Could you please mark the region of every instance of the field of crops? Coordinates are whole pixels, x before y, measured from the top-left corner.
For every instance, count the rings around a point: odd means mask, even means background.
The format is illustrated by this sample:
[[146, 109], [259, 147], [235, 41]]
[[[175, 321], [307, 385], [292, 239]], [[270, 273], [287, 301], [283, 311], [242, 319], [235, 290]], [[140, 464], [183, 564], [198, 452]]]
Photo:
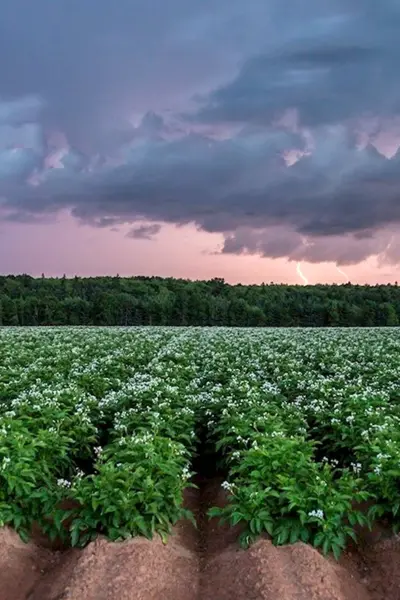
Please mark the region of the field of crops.
[[361, 529], [382, 522], [395, 529], [400, 525], [400, 336], [397, 329], [278, 329], [83, 328], [9, 329], [0, 331], [0, 524], [12, 527], [26, 541], [36, 526], [51, 539], [62, 539], [66, 545], [84, 547], [100, 534], [113, 541], [158, 533], [165, 542], [173, 526], [184, 519], [196, 520], [185, 499], [189, 487], [201, 485], [211, 472], [218, 477], [227, 501], [207, 508], [208, 516], [220, 519], [237, 528], [241, 548], [249, 547], [262, 535], [278, 546], [302, 541], [338, 558]]

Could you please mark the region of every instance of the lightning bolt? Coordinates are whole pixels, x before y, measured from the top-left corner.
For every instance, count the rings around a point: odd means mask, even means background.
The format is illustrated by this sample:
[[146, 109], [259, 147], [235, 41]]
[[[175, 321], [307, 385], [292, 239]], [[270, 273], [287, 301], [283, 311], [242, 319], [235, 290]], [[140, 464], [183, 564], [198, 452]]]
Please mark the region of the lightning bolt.
[[386, 254], [388, 252], [392, 245], [394, 240], [394, 236], [392, 235], [386, 248], [384, 252]]
[[384, 250], [377, 255], [378, 263], [383, 264], [385, 263], [385, 258], [387, 261], [387, 254], [391, 247], [394, 241], [394, 235], [392, 235], [387, 245]]
[[310, 284], [309, 283], [308, 279], [306, 278], [302, 272], [301, 268], [301, 264], [299, 261], [296, 266], [296, 269], [297, 273], [304, 283], [306, 285]]
[[347, 280], [345, 281], [349, 281], [349, 277], [347, 275], [341, 268], [336, 265], [335, 266], [336, 270]]

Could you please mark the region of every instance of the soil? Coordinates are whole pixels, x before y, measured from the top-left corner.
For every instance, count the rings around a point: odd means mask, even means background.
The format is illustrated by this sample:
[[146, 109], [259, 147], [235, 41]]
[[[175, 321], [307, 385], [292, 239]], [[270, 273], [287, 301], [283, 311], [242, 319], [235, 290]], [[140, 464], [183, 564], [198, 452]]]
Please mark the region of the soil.
[[194, 511], [198, 525], [197, 530], [188, 522], [179, 523], [165, 546], [158, 537], [151, 541], [139, 538], [120, 543], [113, 543], [101, 538], [90, 544], [83, 550], [54, 551], [39, 544], [39, 538], [27, 544], [23, 543], [13, 531], [7, 528], [0, 529], [0, 600], [400, 600], [400, 537], [388, 537], [387, 532], [381, 528], [363, 537], [359, 547], [350, 547], [339, 561], [324, 557], [315, 549], [302, 543], [276, 548], [268, 539], [261, 539], [248, 550], [241, 550], [236, 542], [239, 529], [220, 526], [216, 520], [208, 521], [205, 514], [209, 505], [224, 504], [225, 498], [219, 477], [205, 481], [199, 481], [199, 490], [188, 490], [185, 504]]

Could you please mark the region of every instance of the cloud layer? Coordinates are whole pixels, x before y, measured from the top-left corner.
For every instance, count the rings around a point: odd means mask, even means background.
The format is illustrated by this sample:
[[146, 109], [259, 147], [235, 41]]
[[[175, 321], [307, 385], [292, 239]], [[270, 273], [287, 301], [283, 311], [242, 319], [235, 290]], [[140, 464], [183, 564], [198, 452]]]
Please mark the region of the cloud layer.
[[[296, 26], [289, 15], [289, 26], [279, 30], [279, 36], [268, 41], [262, 52], [247, 59], [234, 79], [212, 91], [199, 115], [206, 121], [233, 121], [258, 123], [263, 125], [280, 118], [285, 109], [297, 109], [302, 124], [310, 127], [344, 122], [370, 116], [391, 117], [400, 111], [400, 86], [397, 74], [397, 56], [400, 49], [400, 40], [397, 34], [400, 24], [400, 6], [390, 0], [377, 3], [370, 0], [363, 2], [321, 2], [319, 8], [312, 1], [302, 3], [305, 9]], [[315, 8], [314, 15], [306, 9]]]
[[95, 227], [111, 228], [123, 223], [148, 222], [131, 228], [128, 237], [151, 240], [159, 231], [162, 223], [193, 224], [205, 231], [222, 234], [221, 253], [246, 253], [316, 262], [328, 260], [341, 265], [355, 264], [374, 254], [384, 263], [398, 264], [400, 249], [396, 241], [400, 220], [400, 152], [388, 159], [389, 147], [396, 150], [400, 136], [400, 87], [396, 59], [400, 50], [400, 9], [393, 0], [323, 0], [292, 0], [288, 3], [255, 1], [248, 9], [239, 0], [212, 2], [173, 0], [156, 13], [145, 0], [121, 0], [114, 9], [104, 0], [70, 3], [68, 9], [57, 3], [4, 0], [0, 11], [0, 209], [3, 220], [34, 221], [67, 208], [77, 219]]

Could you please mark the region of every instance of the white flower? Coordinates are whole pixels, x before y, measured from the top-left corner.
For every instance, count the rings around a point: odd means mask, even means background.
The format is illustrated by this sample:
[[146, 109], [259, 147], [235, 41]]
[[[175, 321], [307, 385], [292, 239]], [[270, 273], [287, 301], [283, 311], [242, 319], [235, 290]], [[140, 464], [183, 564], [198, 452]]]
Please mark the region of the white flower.
[[71, 486], [71, 482], [67, 480], [60, 478], [57, 481], [57, 485], [60, 487], [66, 488], [70, 488]]
[[319, 510], [313, 510], [308, 513], [308, 516], [317, 518], [321, 520], [325, 519], [324, 518], [324, 513], [322, 510], [318, 509]]
[[190, 471], [188, 466], [185, 466], [182, 472], [182, 478], [183, 480], [187, 480], [190, 479], [191, 475]]
[[362, 464], [360, 463], [351, 463], [351, 467], [356, 474], [358, 474], [360, 473], [362, 468]]
[[224, 481], [223, 483], [222, 481], [221, 487], [227, 491], [232, 492], [234, 488], [234, 484], [227, 482], [229, 481]]
[[390, 457], [390, 455], [381, 453], [380, 452], [377, 456], [378, 461], [379, 460], [383, 460], [391, 458]]

